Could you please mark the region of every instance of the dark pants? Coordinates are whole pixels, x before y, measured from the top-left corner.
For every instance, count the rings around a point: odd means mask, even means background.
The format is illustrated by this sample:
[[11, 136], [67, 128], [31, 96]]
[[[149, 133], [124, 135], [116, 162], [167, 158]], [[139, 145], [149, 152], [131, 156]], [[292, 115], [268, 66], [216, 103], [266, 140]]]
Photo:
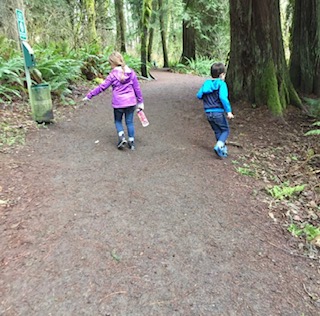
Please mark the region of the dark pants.
[[225, 143], [229, 135], [230, 130], [229, 129], [229, 125], [224, 113], [216, 112], [208, 112], [210, 113], [206, 113], [207, 119], [211, 126], [215, 134], [216, 138], [216, 140]]

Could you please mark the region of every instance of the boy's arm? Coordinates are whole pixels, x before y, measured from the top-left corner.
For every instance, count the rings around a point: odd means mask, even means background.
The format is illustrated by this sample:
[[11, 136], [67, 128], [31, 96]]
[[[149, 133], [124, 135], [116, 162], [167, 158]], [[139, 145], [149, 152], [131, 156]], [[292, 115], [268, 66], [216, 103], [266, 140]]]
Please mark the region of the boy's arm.
[[203, 87], [201, 87], [196, 96], [197, 96], [198, 99], [202, 99], [203, 95]]
[[89, 92], [86, 96], [89, 100], [90, 99], [95, 96], [96, 96], [108, 88], [109, 88], [112, 82], [111, 80], [111, 76], [109, 74], [103, 83], [102, 83], [98, 86]]
[[225, 82], [222, 82], [219, 89], [219, 97], [223, 105], [224, 109], [227, 114], [229, 113], [233, 114], [232, 113], [231, 105], [228, 98], [228, 91], [227, 86]]

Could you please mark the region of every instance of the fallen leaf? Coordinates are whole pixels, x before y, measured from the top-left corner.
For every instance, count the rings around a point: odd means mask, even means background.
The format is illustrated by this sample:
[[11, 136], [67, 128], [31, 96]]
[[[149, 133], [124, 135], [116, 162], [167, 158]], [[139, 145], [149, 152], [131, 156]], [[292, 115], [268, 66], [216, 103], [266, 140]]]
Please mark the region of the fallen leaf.
[[272, 212], [270, 212], [268, 213], [271, 218], [276, 222], [277, 222], [277, 220]]
[[320, 248], [320, 235], [317, 236], [313, 239], [311, 241], [312, 244]]

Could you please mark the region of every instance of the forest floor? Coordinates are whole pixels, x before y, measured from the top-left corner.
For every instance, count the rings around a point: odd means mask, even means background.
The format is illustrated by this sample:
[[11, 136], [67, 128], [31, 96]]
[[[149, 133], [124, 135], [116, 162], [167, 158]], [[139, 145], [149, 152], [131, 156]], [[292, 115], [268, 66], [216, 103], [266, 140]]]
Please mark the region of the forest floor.
[[[2, 146], [0, 153], [0, 267], [0, 315], [224, 315], [295, 316], [320, 315], [320, 266], [318, 242], [305, 230], [298, 239], [288, 231], [288, 227], [305, 227], [305, 222], [319, 228], [319, 167], [319, 138], [303, 136], [313, 121], [295, 108], [290, 108], [283, 119], [275, 119], [264, 109], [238, 103], [233, 104], [234, 119], [231, 123], [228, 159], [220, 160], [213, 154], [214, 136], [204, 116], [201, 102], [194, 97], [205, 78], [156, 70], [152, 72], [156, 80], [141, 83], [150, 125], [144, 129], [136, 118], [136, 151], [117, 150], [110, 90], [85, 104], [79, 103], [88, 88], [76, 88], [73, 95], [77, 103], [76, 107], [55, 109], [55, 123], [37, 127], [20, 107], [0, 108], [1, 127], [10, 124], [18, 131], [27, 131], [26, 145], [12, 147]], [[289, 186], [305, 184], [303, 192], [276, 200], [267, 191], [282, 183], [286, 185], [273, 193], [284, 192]]]

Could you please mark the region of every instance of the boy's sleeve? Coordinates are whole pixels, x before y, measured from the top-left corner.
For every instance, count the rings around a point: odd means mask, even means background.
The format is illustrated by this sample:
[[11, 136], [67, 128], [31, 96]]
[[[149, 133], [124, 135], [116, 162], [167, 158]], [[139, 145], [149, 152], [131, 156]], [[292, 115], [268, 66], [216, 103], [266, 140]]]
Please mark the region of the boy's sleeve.
[[95, 96], [96, 96], [107, 89], [108, 88], [109, 88], [112, 82], [111, 75], [108, 75], [106, 79], [105, 79], [103, 83], [102, 83], [98, 86], [89, 92], [86, 96], [89, 100], [90, 99]]
[[133, 76], [132, 80], [133, 84], [133, 88], [137, 99], [137, 103], [142, 103], [144, 102], [141, 90], [140, 85], [137, 78], [136, 74], [133, 71]]
[[203, 85], [199, 90], [196, 96], [197, 96], [198, 99], [202, 99], [203, 95]]
[[224, 109], [227, 113], [232, 112], [231, 105], [228, 98], [228, 90], [227, 86], [225, 82], [222, 82], [219, 89], [219, 97], [223, 105]]

